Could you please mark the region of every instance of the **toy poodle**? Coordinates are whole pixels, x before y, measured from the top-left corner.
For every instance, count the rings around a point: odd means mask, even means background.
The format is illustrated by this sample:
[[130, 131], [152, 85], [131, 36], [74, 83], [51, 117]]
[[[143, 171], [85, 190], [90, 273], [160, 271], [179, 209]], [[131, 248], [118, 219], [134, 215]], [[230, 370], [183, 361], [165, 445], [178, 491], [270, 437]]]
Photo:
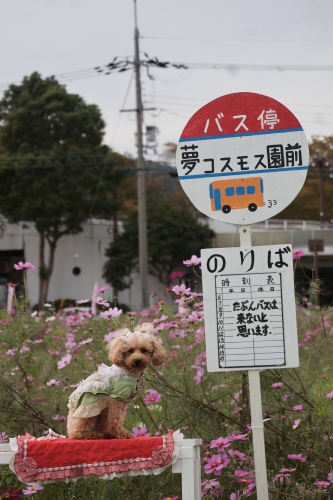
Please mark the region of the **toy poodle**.
[[72, 439], [85, 439], [132, 438], [133, 434], [123, 428], [123, 423], [129, 401], [135, 396], [139, 388], [143, 386], [145, 371], [150, 362], [154, 366], [160, 366], [166, 358], [166, 351], [152, 334], [152, 326], [149, 322], [135, 328], [133, 332], [126, 328], [117, 332], [116, 336], [108, 343], [108, 358], [114, 364], [110, 367], [102, 364], [97, 371], [81, 382], [69, 398], [68, 437]]

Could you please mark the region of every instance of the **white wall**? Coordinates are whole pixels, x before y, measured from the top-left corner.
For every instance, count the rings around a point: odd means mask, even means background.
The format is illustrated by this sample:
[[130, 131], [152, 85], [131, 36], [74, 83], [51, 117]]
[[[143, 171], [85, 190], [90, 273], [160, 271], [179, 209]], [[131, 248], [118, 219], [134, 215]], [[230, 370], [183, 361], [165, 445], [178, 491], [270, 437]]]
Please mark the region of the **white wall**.
[[[104, 263], [106, 260], [105, 251], [112, 240], [112, 226], [105, 221], [94, 221], [94, 223], [83, 223], [83, 232], [75, 235], [64, 236], [59, 240], [55, 255], [54, 271], [50, 283], [48, 297], [49, 301], [63, 298], [78, 299], [91, 299], [95, 281], [100, 287], [106, 284], [102, 276]], [[38, 303], [38, 288], [39, 236], [32, 223], [20, 223], [18, 224], [6, 224], [6, 228], [0, 239], [0, 250], [24, 250], [25, 260], [35, 265], [36, 271], [27, 271], [27, 286], [31, 304]], [[133, 275], [133, 284], [130, 289], [118, 294], [118, 302], [127, 304], [131, 310], [138, 311], [140, 307], [139, 280], [138, 275]], [[149, 276], [149, 288], [152, 292], [156, 289], [163, 294], [164, 287], [156, 278]], [[81, 272], [77, 277], [71, 272], [75, 266], [81, 268]], [[108, 299], [112, 299], [112, 287], [103, 294]], [[158, 300], [152, 297], [151, 306]]]

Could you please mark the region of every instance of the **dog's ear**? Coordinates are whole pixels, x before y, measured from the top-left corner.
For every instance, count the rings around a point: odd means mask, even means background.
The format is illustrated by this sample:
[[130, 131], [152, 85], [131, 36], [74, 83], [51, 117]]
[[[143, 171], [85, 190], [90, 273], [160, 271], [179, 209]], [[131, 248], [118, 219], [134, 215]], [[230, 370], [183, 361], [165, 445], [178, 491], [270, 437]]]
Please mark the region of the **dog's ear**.
[[152, 364], [155, 366], [161, 366], [167, 357], [167, 355], [165, 350], [159, 342], [154, 338], [152, 338], [153, 349]]
[[116, 365], [119, 366], [121, 365], [123, 361], [124, 346], [125, 342], [121, 336], [120, 337], [116, 337], [111, 340], [107, 345], [108, 355], [109, 360]]

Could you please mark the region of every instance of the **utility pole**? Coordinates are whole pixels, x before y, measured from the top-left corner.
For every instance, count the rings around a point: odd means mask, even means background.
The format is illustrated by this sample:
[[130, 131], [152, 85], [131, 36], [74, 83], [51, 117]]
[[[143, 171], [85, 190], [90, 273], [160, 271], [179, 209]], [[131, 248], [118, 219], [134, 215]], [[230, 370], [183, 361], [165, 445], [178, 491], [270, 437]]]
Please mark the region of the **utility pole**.
[[323, 178], [323, 171], [324, 161], [323, 157], [322, 157], [318, 159], [317, 163], [319, 170], [319, 189], [320, 209], [320, 223], [322, 229], [324, 225], [324, 199]]
[[134, 63], [136, 82], [136, 105], [137, 127], [137, 148], [138, 152], [137, 165], [137, 178], [138, 200], [138, 214], [139, 236], [139, 269], [141, 292], [141, 305], [142, 309], [149, 307], [148, 282], [148, 262], [147, 239], [146, 204], [146, 192], [143, 149], [142, 132], [143, 111], [141, 90], [140, 67], [139, 42], [139, 33], [137, 25], [137, 15], [136, 0], [134, 0], [135, 32], [134, 30], [135, 59]]

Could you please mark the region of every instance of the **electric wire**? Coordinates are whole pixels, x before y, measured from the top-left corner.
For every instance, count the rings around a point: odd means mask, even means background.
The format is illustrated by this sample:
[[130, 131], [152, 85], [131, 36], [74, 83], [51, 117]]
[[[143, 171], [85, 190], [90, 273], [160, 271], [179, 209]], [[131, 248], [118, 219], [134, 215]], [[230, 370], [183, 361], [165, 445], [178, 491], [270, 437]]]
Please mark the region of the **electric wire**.
[[[151, 59], [147, 58], [146, 60], [141, 60], [140, 63], [143, 66], [148, 66], [156, 68], [172, 68], [188, 70], [189, 69], [200, 69], [209, 70], [207, 69], [234, 71], [244, 70], [249, 71], [277, 71], [281, 72], [288, 71], [320, 71], [333, 71], [333, 65], [319, 65], [273, 64], [253, 64], [231, 63], [222, 63], [170, 62], [160, 62], [155, 58]], [[104, 75], [111, 75], [114, 71], [121, 72], [127, 71], [134, 67], [134, 62], [129, 57], [116, 63], [111, 63], [97, 67], [57, 74], [53, 76], [61, 83]], [[0, 91], [4, 91], [12, 84], [17, 85], [23, 82], [0, 83]]]
[[130, 79], [128, 85], [123, 102], [122, 103], [121, 108], [118, 114], [118, 118], [111, 141], [111, 145], [113, 144], [120, 122], [122, 112], [126, 103], [131, 86], [133, 80], [134, 72], [135, 71], [132, 71]]

